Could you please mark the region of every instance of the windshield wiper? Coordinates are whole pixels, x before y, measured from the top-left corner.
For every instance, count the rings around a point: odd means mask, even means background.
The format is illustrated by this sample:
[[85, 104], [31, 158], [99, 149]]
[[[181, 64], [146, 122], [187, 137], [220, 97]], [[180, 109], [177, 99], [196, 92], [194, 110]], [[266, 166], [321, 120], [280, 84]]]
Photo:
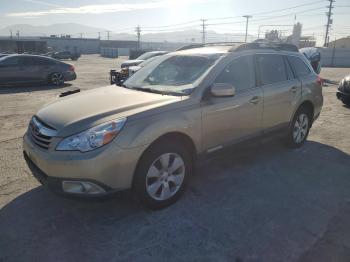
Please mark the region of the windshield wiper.
[[141, 87], [133, 87], [129, 89], [132, 89], [145, 92], [154, 93], [164, 95], [180, 96], [184, 96], [183, 95], [182, 93], [167, 91], [164, 91], [156, 89]]

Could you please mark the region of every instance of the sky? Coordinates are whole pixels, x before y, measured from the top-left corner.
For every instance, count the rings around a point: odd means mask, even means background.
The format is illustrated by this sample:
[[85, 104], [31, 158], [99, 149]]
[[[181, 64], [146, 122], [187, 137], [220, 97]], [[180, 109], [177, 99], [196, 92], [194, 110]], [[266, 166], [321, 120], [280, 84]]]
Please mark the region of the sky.
[[[298, 22], [303, 23], [303, 35], [314, 35], [320, 42], [324, 36], [326, 20], [326, 6], [330, 3], [325, 0], [296, 0], [292, 1], [274, 0], [163, 0], [102, 0], [98, 1], [94, 0], [0, 0], [0, 28], [14, 24], [46, 25], [58, 23], [78, 23], [94, 27], [103, 28], [119, 33], [123, 32], [134, 33], [134, 29], [137, 25], [141, 26], [142, 33], [153, 33], [169, 31], [178, 31], [186, 29], [200, 29], [200, 19], [206, 19], [206, 29], [228, 34], [232, 33], [245, 34], [245, 19], [242, 15], [252, 15], [249, 24], [249, 34], [258, 36], [259, 26], [261, 32], [270, 29], [279, 29], [285, 36], [291, 33], [293, 23]], [[330, 39], [338, 38], [350, 35], [350, 26], [348, 22], [350, 17], [350, 0], [337, 0], [333, 12], [333, 26]]]

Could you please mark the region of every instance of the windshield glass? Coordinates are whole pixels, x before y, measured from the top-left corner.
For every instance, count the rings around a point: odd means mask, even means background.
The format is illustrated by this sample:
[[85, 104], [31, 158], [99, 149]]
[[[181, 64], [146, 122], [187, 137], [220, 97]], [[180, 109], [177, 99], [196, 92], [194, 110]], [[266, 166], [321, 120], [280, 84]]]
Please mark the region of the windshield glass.
[[138, 60], [144, 60], [148, 59], [152, 57], [161, 55], [160, 53], [148, 52], [143, 54], [137, 58], [135, 59]]
[[145, 66], [132, 76], [124, 83], [125, 87], [148, 91], [155, 91], [165, 93], [184, 95], [187, 95], [191, 93], [195, 83], [214, 63], [219, 57], [219, 55], [204, 56], [198, 55], [176, 55], [174, 56], [165, 56], [155, 60]]

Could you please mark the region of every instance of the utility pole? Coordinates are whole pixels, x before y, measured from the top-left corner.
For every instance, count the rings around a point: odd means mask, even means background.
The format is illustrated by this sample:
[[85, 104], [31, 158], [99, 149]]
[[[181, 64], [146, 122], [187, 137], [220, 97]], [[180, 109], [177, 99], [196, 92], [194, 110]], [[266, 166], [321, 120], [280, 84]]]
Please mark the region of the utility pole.
[[100, 41], [101, 37], [101, 32], [98, 32], [98, 38]]
[[202, 23], [201, 25], [202, 27], [202, 33], [201, 31], [202, 35], [202, 44], [204, 45], [206, 42], [206, 26], [205, 22], [208, 20], [204, 19], [201, 19]]
[[16, 35], [19, 40], [20, 34], [19, 29], [18, 31], [17, 29]]
[[248, 26], [249, 18], [253, 17], [249, 15], [245, 15], [242, 17], [246, 18], [246, 27], [245, 40], [245, 44], [247, 42], [248, 28]]
[[334, 0], [326, 0], [330, 2], [329, 6], [327, 6], [328, 8], [328, 12], [326, 13], [327, 17], [327, 21], [326, 30], [325, 36], [324, 47], [326, 47], [328, 46], [329, 38], [329, 33], [330, 27], [333, 23], [333, 22], [332, 18], [331, 18], [333, 14], [332, 15], [333, 3], [336, 1]]
[[10, 38], [12, 39], [13, 38], [13, 34], [12, 29], [8, 30], [10, 31]]
[[107, 33], [107, 40], [110, 40], [110, 32], [112, 32], [108, 30]]
[[137, 50], [140, 50], [140, 46], [141, 32], [141, 27], [138, 25], [135, 30], [135, 31], [137, 35]]

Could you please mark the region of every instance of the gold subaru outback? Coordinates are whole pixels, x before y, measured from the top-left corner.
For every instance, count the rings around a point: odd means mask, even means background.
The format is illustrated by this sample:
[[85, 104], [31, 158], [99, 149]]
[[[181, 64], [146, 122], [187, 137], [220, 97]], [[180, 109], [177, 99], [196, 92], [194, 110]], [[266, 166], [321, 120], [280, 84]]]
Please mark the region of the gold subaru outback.
[[109, 86], [79, 93], [56, 99], [42, 108], [32, 118], [23, 140], [24, 156], [35, 177], [54, 191], [74, 195], [99, 196], [126, 189], [131, 189], [142, 203], [151, 208], [162, 208], [174, 203], [184, 190], [187, 181], [193, 171], [194, 161], [199, 154], [205, 155], [261, 135], [275, 134], [277, 130], [284, 135], [289, 145], [297, 148], [304, 143], [314, 120], [319, 116], [323, 102], [321, 80], [314, 72], [310, 64], [295, 46], [283, 44], [255, 44], [218, 45], [206, 46], [173, 52], [155, 59], [133, 75], [121, 86]]

